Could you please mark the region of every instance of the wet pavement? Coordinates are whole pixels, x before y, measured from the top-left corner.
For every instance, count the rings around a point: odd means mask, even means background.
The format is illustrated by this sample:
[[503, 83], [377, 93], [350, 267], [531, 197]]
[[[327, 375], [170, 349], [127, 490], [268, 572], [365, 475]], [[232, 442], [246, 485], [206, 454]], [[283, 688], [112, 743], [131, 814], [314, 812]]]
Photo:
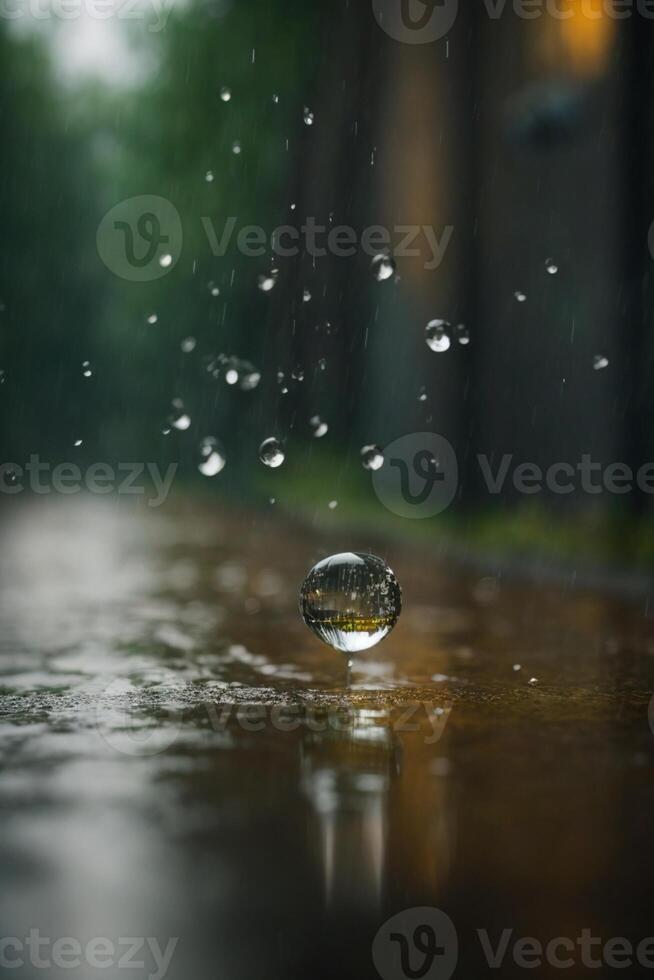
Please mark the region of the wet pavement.
[[[151, 947], [129, 958], [125, 937], [150, 937], [172, 954], [164, 974], [170, 978], [374, 978], [373, 940], [386, 918], [410, 907], [435, 906], [449, 915], [458, 938], [458, 951], [438, 954], [430, 977], [524, 976], [515, 941], [564, 937], [573, 944], [571, 976], [594, 973], [578, 940], [585, 928], [605, 941], [624, 936], [635, 945], [653, 933], [651, 854], [654, 742], [647, 715], [654, 684], [654, 627], [644, 603], [630, 604], [561, 586], [523, 587], [445, 565], [427, 554], [361, 535], [293, 525], [274, 513], [246, 515], [206, 501], [153, 511], [98, 500], [5, 503], [0, 536], [1, 801], [2, 935], [23, 940], [35, 929], [48, 938], [108, 939], [103, 968], [87, 962], [73, 969], [50, 962], [47, 977], [159, 977]], [[403, 616], [387, 641], [355, 659], [351, 688], [345, 688], [345, 660], [310, 634], [298, 615], [298, 591], [308, 569], [324, 555], [347, 550], [375, 552], [389, 561], [403, 589]], [[500, 967], [490, 968], [479, 929], [496, 949], [505, 930], [512, 930]], [[44, 976], [24, 950], [15, 978]], [[552, 950], [532, 975], [559, 975]], [[386, 962], [395, 970], [398, 943], [391, 941]]]

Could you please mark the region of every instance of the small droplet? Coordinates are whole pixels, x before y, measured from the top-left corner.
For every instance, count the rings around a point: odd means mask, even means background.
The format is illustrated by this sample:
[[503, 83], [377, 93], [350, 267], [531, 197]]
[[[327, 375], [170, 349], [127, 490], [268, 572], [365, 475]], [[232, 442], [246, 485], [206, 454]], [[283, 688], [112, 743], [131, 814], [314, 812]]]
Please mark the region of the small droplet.
[[273, 103], [278, 104], [279, 102], [279, 95], [274, 93], [272, 97]]
[[220, 90], [220, 97], [223, 102], [230, 102], [232, 95], [231, 90], [228, 86], [223, 86]]
[[242, 370], [240, 388], [245, 391], [250, 391], [255, 389], [258, 385], [261, 379], [261, 373], [252, 367], [254, 366], [245, 363]]
[[593, 359], [593, 367], [595, 371], [599, 371], [604, 369], [608, 367], [609, 363], [608, 358], [604, 355], [596, 354]]
[[185, 431], [191, 426], [191, 419], [184, 407], [183, 401], [179, 398], [175, 398], [172, 403], [173, 410], [168, 420], [171, 426], [180, 431]]
[[329, 509], [331, 510], [335, 510], [338, 506], [338, 501], [336, 500], [331, 500], [328, 505]]
[[271, 468], [278, 468], [285, 462], [285, 455], [282, 444], [274, 437], [270, 437], [263, 441], [259, 448], [259, 457], [262, 463]]
[[272, 269], [269, 273], [263, 274], [258, 276], [258, 288], [264, 292], [269, 292], [275, 287], [278, 275], [278, 270]]
[[169, 268], [172, 263], [172, 256], [169, 252], [164, 254], [159, 257], [159, 263], [162, 268]]
[[312, 126], [314, 122], [314, 114], [309, 108], [305, 106], [304, 109], [304, 123], [308, 126]]
[[517, 663], [513, 665], [513, 670], [514, 672], [518, 672], [521, 671], [522, 667], [522, 665]]
[[380, 282], [387, 280], [392, 277], [396, 269], [396, 264], [393, 258], [389, 255], [385, 253], [374, 256], [371, 263], [371, 268], [376, 280]]
[[304, 289], [303, 294], [303, 301], [306, 303], [310, 302], [312, 298], [312, 295], [309, 289]]
[[377, 471], [383, 466], [385, 459], [383, 451], [379, 446], [374, 444], [364, 446], [361, 450], [361, 457], [363, 468], [372, 471]]
[[84, 377], [87, 378], [91, 377], [93, 372], [90, 362], [87, 360], [82, 363], [82, 372]]
[[195, 349], [196, 345], [196, 339], [191, 336], [182, 339], [180, 346], [183, 353], [191, 353]]
[[459, 324], [457, 327], [457, 339], [459, 344], [463, 346], [469, 345], [470, 341], [470, 332], [468, 328], [463, 324]]
[[4, 384], [6, 379], [6, 373], [4, 370], [0, 369], [0, 385]]
[[535, 677], [533, 677], [528, 680], [529, 685], [534, 686], [538, 684], [538, 679]]
[[351, 553], [344, 553], [324, 559], [312, 568], [302, 586], [300, 599], [303, 618], [308, 627], [324, 642], [338, 650], [349, 654], [371, 648], [390, 633], [400, 616], [402, 605], [401, 591], [393, 572], [383, 560], [372, 555]]
[[526, 294], [518, 289], [514, 294], [515, 299], [518, 303], [522, 303], [526, 302], [527, 298]]
[[320, 358], [318, 362], [318, 366], [321, 371], [325, 371], [327, 363], [325, 358]]
[[200, 445], [200, 460], [198, 466], [199, 471], [205, 476], [212, 477], [218, 474], [224, 469], [226, 461], [224, 451], [218, 440], [211, 436], [208, 436], [203, 439]]
[[74, 442], [74, 447], [78, 447], [82, 446], [83, 442], [83, 440], [81, 439], [79, 439]]
[[214, 171], [208, 170], [205, 175], [205, 181], [209, 183], [210, 183], [214, 181], [214, 176], [213, 172]]
[[323, 421], [320, 417], [316, 415], [311, 418], [309, 423], [315, 438], [321, 438], [328, 433], [328, 424]]
[[420, 390], [418, 396], [418, 401], [423, 402], [427, 401], [428, 396], [425, 387], [423, 386]]
[[158, 320], [158, 315], [155, 313], [151, 313], [147, 318], [147, 323], [151, 325], [157, 324]]
[[559, 269], [558, 265], [552, 258], [548, 258], [545, 263], [546, 271], [551, 275], [555, 275], [558, 273]]
[[232, 147], [232, 151], [234, 155], [239, 155], [241, 152], [241, 141], [237, 140], [233, 142]]
[[211, 296], [216, 297], [220, 296], [220, 288], [212, 282], [210, 282], [208, 287], [210, 292]]
[[450, 349], [451, 343], [451, 326], [446, 320], [438, 319], [434, 319], [427, 324], [426, 331], [426, 343], [431, 350], [438, 353], [445, 352]]

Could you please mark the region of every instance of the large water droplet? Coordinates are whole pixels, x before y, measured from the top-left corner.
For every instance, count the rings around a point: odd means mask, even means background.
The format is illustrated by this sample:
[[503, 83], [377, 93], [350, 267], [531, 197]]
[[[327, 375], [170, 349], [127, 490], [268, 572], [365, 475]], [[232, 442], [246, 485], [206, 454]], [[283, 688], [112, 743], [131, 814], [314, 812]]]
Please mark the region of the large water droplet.
[[275, 287], [277, 280], [278, 272], [276, 269], [272, 269], [269, 273], [259, 275], [258, 280], [258, 286], [261, 291], [265, 292], [269, 292]]
[[220, 91], [220, 97], [223, 102], [229, 102], [231, 99], [231, 91], [229, 87], [223, 86]]
[[378, 445], [366, 445], [361, 450], [361, 458], [363, 467], [368, 470], [375, 471], [379, 470], [383, 466], [385, 458], [383, 451]]
[[169, 268], [172, 263], [172, 256], [169, 252], [164, 254], [159, 257], [159, 265], [163, 268]]
[[158, 319], [158, 315], [155, 313], [151, 313], [147, 318], [147, 322], [149, 325], [153, 325], [157, 323]]
[[242, 150], [241, 144], [239, 140], [237, 140], [233, 142], [232, 146], [232, 150], [233, 154], [238, 155], [242, 154], [241, 153], [241, 148]]
[[593, 357], [593, 368], [597, 371], [605, 369], [609, 364], [609, 359], [604, 355], [598, 354]]
[[372, 555], [345, 553], [326, 558], [312, 568], [302, 586], [300, 600], [301, 613], [308, 627], [323, 641], [336, 649], [349, 654], [369, 649], [390, 633], [399, 618], [402, 604], [401, 590], [392, 571], [383, 560]]
[[321, 438], [328, 433], [328, 424], [323, 421], [320, 416], [315, 415], [311, 418], [309, 423], [315, 438]]
[[555, 275], [559, 272], [558, 264], [552, 258], [548, 258], [545, 263], [546, 267], [546, 271], [551, 275]]
[[182, 339], [180, 346], [183, 353], [191, 353], [195, 349], [196, 345], [196, 339], [191, 336]]
[[448, 321], [441, 319], [434, 319], [427, 324], [426, 331], [426, 342], [429, 348], [435, 352], [444, 352], [450, 349], [451, 343], [451, 326]]
[[392, 277], [396, 269], [396, 264], [392, 257], [385, 253], [374, 256], [371, 263], [371, 267], [373, 274], [378, 281], [384, 281]]
[[263, 441], [259, 449], [259, 456], [262, 463], [271, 468], [277, 468], [283, 464], [285, 460], [285, 455], [282, 444], [276, 438], [272, 437]]
[[172, 403], [173, 410], [168, 421], [174, 428], [180, 431], [185, 431], [191, 426], [191, 419], [184, 407], [183, 401], [179, 398], [175, 398]]
[[199, 470], [204, 476], [212, 477], [220, 473], [224, 468], [226, 461], [224, 451], [220, 443], [214, 437], [208, 436], [203, 439], [200, 445], [200, 461], [198, 465]]

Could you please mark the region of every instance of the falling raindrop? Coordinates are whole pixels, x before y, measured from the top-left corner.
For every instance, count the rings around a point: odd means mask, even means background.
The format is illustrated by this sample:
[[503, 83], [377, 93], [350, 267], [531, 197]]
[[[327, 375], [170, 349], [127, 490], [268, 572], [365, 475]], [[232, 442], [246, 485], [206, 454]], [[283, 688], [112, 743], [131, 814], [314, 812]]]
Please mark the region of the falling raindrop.
[[212, 477], [218, 474], [224, 469], [226, 461], [224, 451], [220, 443], [214, 437], [208, 436], [203, 439], [200, 445], [200, 461], [198, 465], [199, 470], [204, 476]]
[[273, 268], [269, 273], [259, 275], [258, 280], [258, 288], [263, 292], [269, 292], [275, 287], [277, 280], [278, 270]]
[[321, 371], [325, 371], [326, 369], [326, 365], [327, 363], [325, 358], [320, 358], [318, 362], [318, 366]]
[[195, 349], [196, 345], [196, 339], [191, 336], [182, 339], [180, 346], [183, 353], [191, 353]]
[[457, 339], [459, 344], [463, 346], [469, 345], [470, 341], [470, 332], [468, 328], [463, 324], [459, 324], [457, 327]]
[[328, 505], [329, 509], [331, 510], [335, 510], [338, 506], [338, 501], [336, 500], [331, 500]]
[[535, 677], [533, 677], [528, 681], [529, 685], [534, 686], [538, 684], [538, 679]]
[[0, 370], [0, 385], [4, 384], [5, 382], [6, 377], [6, 373], [4, 370]]
[[247, 362], [242, 362], [240, 388], [245, 391], [250, 391], [255, 389], [258, 385], [261, 379], [261, 373], [255, 369], [252, 365]]
[[220, 289], [212, 280], [208, 285], [209, 291], [212, 297], [216, 297], [220, 295]]
[[147, 323], [151, 325], [157, 324], [158, 320], [158, 315], [155, 313], [151, 313], [147, 318]]
[[559, 269], [558, 265], [552, 258], [548, 258], [545, 263], [546, 271], [551, 275], [555, 275], [558, 273]]
[[514, 672], [518, 672], [522, 670], [522, 665], [518, 663], [517, 663], [513, 665], [513, 670]]
[[169, 252], [164, 254], [159, 257], [159, 265], [163, 268], [169, 268], [172, 263], [172, 256]]
[[603, 355], [598, 354], [593, 357], [593, 367], [595, 371], [599, 371], [604, 369], [609, 366], [609, 361], [607, 357]]
[[214, 171], [208, 170], [205, 175], [205, 181], [209, 183], [210, 183], [214, 181], [214, 176], [213, 172]]
[[309, 423], [315, 438], [321, 438], [328, 433], [328, 424], [323, 421], [320, 417], [316, 415], [311, 418]]
[[376, 255], [372, 259], [371, 266], [372, 272], [378, 282], [387, 280], [392, 277], [396, 269], [396, 263], [390, 255], [385, 253]]
[[305, 623], [323, 641], [336, 649], [349, 654], [368, 649], [376, 644], [391, 632], [399, 617], [402, 605], [401, 590], [392, 571], [383, 560], [372, 555], [345, 553], [332, 556], [321, 561], [310, 571], [301, 588], [300, 607]]
[[83, 442], [83, 440], [81, 439], [79, 439], [74, 442], [74, 447], [78, 447], [82, 446]]
[[237, 140], [233, 142], [232, 146], [232, 150], [233, 154], [238, 155], [241, 153], [241, 141]]
[[191, 419], [184, 407], [183, 401], [176, 397], [172, 402], [172, 406], [173, 410], [168, 420], [171, 426], [180, 431], [185, 431], [191, 426]]
[[423, 402], [427, 401], [427, 393], [425, 388], [426, 387], [422, 386], [419, 392], [418, 399], [419, 401]]
[[263, 441], [259, 448], [259, 456], [262, 463], [271, 468], [278, 468], [285, 462], [285, 455], [282, 444], [274, 437], [270, 437]]
[[451, 326], [446, 320], [438, 319], [434, 319], [427, 324], [426, 331], [426, 342], [429, 348], [435, 352], [444, 352], [450, 349], [451, 343]]
[[378, 445], [366, 445], [361, 450], [361, 458], [363, 467], [368, 470], [373, 471], [377, 471], [383, 466], [385, 459], [383, 451]]
[[87, 378], [91, 377], [93, 372], [90, 362], [87, 360], [82, 363], [82, 372], [84, 377]]
[[310, 302], [312, 297], [310, 290], [306, 289], [304, 289], [303, 294], [303, 301], [306, 303]]
[[517, 289], [514, 294], [515, 299], [518, 303], [522, 303], [526, 302], [527, 297], [525, 293]]
[[220, 91], [220, 97], [223, 102], [229, 102], [232, 96], [230, 87], [223, 86]]
[[304, 123], [308, 126], [312, 126], [314, 122], [314, 114], [309, 108], [305, 106], [304, 109]]
[[279, 95], [277, 94], [273, 94], [272, 100], [273, 98], [273, 103], [278, 104], [279, 102]]

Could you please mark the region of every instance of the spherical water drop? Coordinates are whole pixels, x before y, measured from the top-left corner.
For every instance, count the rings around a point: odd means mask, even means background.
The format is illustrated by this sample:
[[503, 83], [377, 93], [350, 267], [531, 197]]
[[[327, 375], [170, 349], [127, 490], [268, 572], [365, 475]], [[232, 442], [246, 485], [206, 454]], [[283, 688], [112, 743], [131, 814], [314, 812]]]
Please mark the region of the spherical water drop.
[[309, 423], [315, 438], [321, 438], [328, 433], [328, 425], [317, 415], [311, 418]]
[[329, 509], [331, 510], [335, 510], [338, 506], [338, 501], [336, 500], [331, 500], [328, 505]]
[[252, 365], [245, 363], [243, 366], [243, 372], [240, 383], [240, 388], [245, 391], [250, 391], [255, 389], [258, 385], [261, 379], [261, 373], [255, 369]]
[[214, 171], [208, 170], [205, 175], [205, 181], [209, 183], [210, 183], [214, 181], [214, 176], [213, 172]]
[[309, 108], [305, 106], [304, 109], [304, 123], [308, 126], [312, 126], [314, 122], [314, 114]]
[[385, 459], [383, 451], [378, 445], [366, 445], [361, 450], [361, 454], [362, 464], [365, 469], [372, 471], [377, 471], [383, 466]]
[[271, 468], [278, 468], [285, 462], [285, 455], [282, 444], [276, 438], [272, 437], [263, 441], [259, 449], [259, 456], [262, 463]]
[[151, 325], [157, 324], [158, 320], [158, 315], [155, 313], [151, 313], [147, 318], [147, 323]]
[[196, 345], [196, 339], [191, 336], [182, 339], [180, 346], [183, 353], [191, 353], [195, 349]]
[[593, 357], [593, 368], [597, 371], [605, 369], [609, 365], [609, 361], [607, 357], [603, 355], [598, 354]]
[[434, 319], [427, 324], [426, 331], [426, 342], [429, 348], [435, 352], [444, 352], [450, 349], [451, 343], [451, 326], [446, 320], [438, 319]]
[[83, 362], [82, 367], [82, 371], [84, 378], [88, 378], [92, 376], [92, 368], [90, 363], [88, 360]]
[[518, 303], [522, 303], [526, 302], [527, 297], [525, 293], [517, 289], [514, 294], [515, 299]]
[[226, 461], [224, 451], [219, 442], [213, 437], [205, 437], [200, 444], [200, 461], [198, 465], [199, 470], [204, 476], [212, 477], [218, 474], [224, 469]]
[[301, 613], [308, 627], [323, 641], [336, 649], [349, 654], [368, 649], [376, 644], [391, 632], [399, 617], [402, 605], [401, 590], [392, 571], [383, 560], [372, 555], [345, 553], [327, 558], [317, 564], [309, 573], [302, 586], [300, 600]]
[[551, 275], [556, 275], [559, 270], [558, 265], [552, 258], [548, 258], [545, 264], [547, 273]]
[[278, 272], [276, 269], [272, 269], [270, 273], [259, 275], [258, 280], [258, 286], [261, 291], [265, 292], [269, 292], [275, 287], [277, 280]]
[[232, 146], [232, 150], [233, 154], [238, 155], [241, 153], [241, 145], [240, 141], [237, 140], [233, 142]]
[[457, 339], [459, 344], [463, 346], [469, 345], [470, 341], [470, 332], [468, 328], [463, 324], [459, 324], [457, 327]]
[[164, 254], [159, 257], [159, 265], [163, 268], [169, 268], [172, 263], [172, 256], [169, 252]]
[[74, 442], [74, 447], [78, 447], [82, 446], [83, 442], [83, 440], [81, 439], [79, 439]]
[[229, 87], [223, 86], [220, 91], [220, 97], [223, 102], [229, 102], [231, 99], [231, 91]]
[[303, 292], [303, 301], [306, 303], [310, 302], [312, 297], [310, 290], [306, 289]]
[[184, 405], [181, 399], [177, 398], [173, 400], [172, 405], [173, 411], [169, 417], [169, 421], [170, 425], [179, 431], [185, 431], [191, 426], [191, 419], [185, 410]]
[[216, 297], [220, 295], [220, 289], [212, 280], [208, 285], [209, 293], [210, 291], [211, 296]]
[[380, 282], [387, 280], [392, 277], [396, 269], [396, 264], [392, 257], [385, 253], [374, 256], [371, 263], [371, 268], [376, 280]]

